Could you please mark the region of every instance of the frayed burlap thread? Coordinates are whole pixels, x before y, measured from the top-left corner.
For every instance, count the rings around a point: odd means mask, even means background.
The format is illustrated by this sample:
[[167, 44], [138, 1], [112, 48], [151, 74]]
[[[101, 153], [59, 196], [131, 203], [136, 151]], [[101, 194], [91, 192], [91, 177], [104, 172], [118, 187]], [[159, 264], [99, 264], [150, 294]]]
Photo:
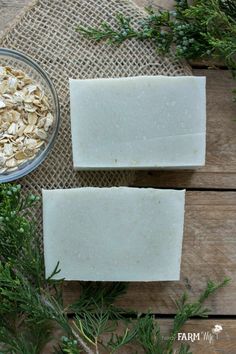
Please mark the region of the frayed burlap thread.
[[84, 171], [79, 172], [73, 170], [71, 141], [68, 82], [69, 78], [79, 78], [83, 79], [90, 78], [134, 76], [139, 75], [182, 75], [191, 74], [189, 66], [184, 62], [178, 62], [172, 57], [165, 58], [158, 56], [152, 43], [144, 42], [139, 42], [135, 40], [129, 41], [118, 47], [102, 43], [97, 44], [76, 32], [77, 25], [97, 27], [103, 20], [115, 26], [114, 18], [117, 13], [121, 13], [132, 18], [132, 22], [136, 26], [145, 15], [144, 11], [128, 0], [39, 0], [32, 2], [8, 29], [2, 35], [0, 39], [0, 46], [18, 50], [28, 55], [37, 61], [47, 72], [54, 82], [59, 97], [61, 109], [61, 125], [56, 144], [48, 157], [38, 169], [20, 181], [23, 186], [35, 193], [40, 193], [41, 188], [65, 188], [89, 186], [110, 186], [129, 185], [133, 181], [134, 173], [129, 171]]

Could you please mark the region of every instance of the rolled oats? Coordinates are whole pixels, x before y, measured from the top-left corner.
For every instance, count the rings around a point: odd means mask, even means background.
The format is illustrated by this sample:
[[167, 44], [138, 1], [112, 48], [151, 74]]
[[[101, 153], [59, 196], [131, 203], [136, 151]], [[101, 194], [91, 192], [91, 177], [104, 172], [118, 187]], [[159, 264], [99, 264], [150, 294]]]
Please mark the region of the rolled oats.
[[0, 174], [6, 171], [11, 171], [15, 170], [24, 163], [34, 158], [45, 144], [48, 136], [48, 132], [54, 122], [54, 118], [51, 112], [48, 99], [42, 87], [36, 83], [21, 70], [16, 70], [8, 66], [0, 66]]

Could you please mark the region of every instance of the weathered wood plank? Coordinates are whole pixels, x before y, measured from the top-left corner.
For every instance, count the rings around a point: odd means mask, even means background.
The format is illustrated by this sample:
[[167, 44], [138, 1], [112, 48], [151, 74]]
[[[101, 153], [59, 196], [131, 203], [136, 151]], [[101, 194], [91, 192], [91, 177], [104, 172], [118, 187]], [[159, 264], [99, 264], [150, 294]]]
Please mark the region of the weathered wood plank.
[[0, 31], [4, 30], [6, 26], [8, 26], [10, 22], [14, 20], [15, 16], [17, 16], [21, 11], [24, 7], [26, 5], [31, 1], [27, 0], [0, 0]]
[[[31, 2], [31, 0], [0, 0], [0, 32], [5, 29], [6, 26], [20, 13], [23, 8]], [[171, 7], [171, 4], [172, 0], [134, 0], [134, 2], [138, 5], [142, 7], [151, 6], [149, 5], [153, 6], [157, 4], [162, 7], [167, 6]]]
[[[7, 25], [17, 16], [24, 7], [25, 5], [29, 4], [31, 0], [0, 0], [0, 31], [4, 30]], [[171, 8], [174, 2], [174, 0], [134, 0], [134, 2], [138, 5], [142, 7], [152, 6], [156, 6], [164, 8]]]
[[156, 7], [165, 9], [169, 9], [173, 8], [173, 6], [175, 2], [174, 0], [134, 0], [135, 3], [141, 7], [148, 7], [150, 6], [155, 8]]
[[207, 151], [206, 166], [195, 171], [137, 171], [134, 186], [148, 186], [171, 187], [200, 188], [207, 188], [234, 189], [236, 185], [236, 125], [235, 121], [236, 117], [236, 105], [232, 100], [232, 90], [236, 85], [235, 80], [233, 80], [229, 71], [225, 70], [194, 70], [194, 74], [198, 76], [202, 75], [207, 77]]
[[[187, 322], [179, 336], [184, 339], [184, 334], [189, 335], [189, 338], [193, 337], [193, 343], [190, 338], [190, 340], [182, 340], [176, 341], [175, 349], [179, 348], [181, 343], [190, 344], [190, 350], [195, 354], [214, 354], [219, 353], [226, 354], [235, 354], [236, 342], [236, 320], [192, 320]], [[173, 324], [173, 320], [164, 319], [159, 320], [161, 328], [161, 332], [164, 337], [168, 338], [171, 329]], [[140, 346], [131, 344], [119, 351], [119, 354], [133, 354], [137, 348], [139, 354], [144, 353], [144, 352], [140, 350]], [[212, 330], [216, 324], [220, 324], [224, 330], [218, 335], [218, 338], [212, 335]]]
[[[236, 124], [234, 120], [236, 116], [236, 106], [232, 101], [231, 88], [235, 87], [235, 81], [231, 79], [231, 74], [226, 70], [194, 70], [195, 75], [207, 75], [208, 114], [207, 125], [207, 163], [205, 167], [196, 171], [173, 171], [167, 172], [151, 171], [137, 171], [134, 185], [147, 186], [174, 187], [201, 188], [212, 188], [231, 189], [235, 188], [236, 182]], [[15, 10], [26, 4], [28, 0], [14, 0], [9, 1], [0, 1], [1, 16], [7, 19], [6, 9]], [[170, 4], [170, 1], [161, 3], [161, 0], [154, 0], [160, 4]], [[145, 0], [136, 0], [140, 5], [144, 5]]]
[[[187, 337], [195, 334], [196, 341], [195, 339], [193, 343], [191, 340], [183, 340], [177, 341], [177, 345], [175, 345], [175, 349], [179, 348], [181, 343], [189, 344], [191, 351], [195, 354], [200, 354], [204, 353], [211, 354], [221, 353], [234, 354], [236, 346], [236, 321], [232, 320], [225, 320], [221, 321], [217, 320], [192, 320], [187, 322], [183, 329], [181, 333], [185, 333]], [[170, 330], [172, 327], [172, 320], [167, 320], [163, 319], [158, 322], [160, 323], [163, 336], [168, 337]], [[214, 337], [213, 341], [211, 343], [210, 341], [212, 330], [216, 324], [221, 324], [224, 330], [219, 334], [218, 339]], [[130, 345], [122, 351], [120, 351], [120, 354], [134, 354], [134, 345]], [[199, 334], [200, 340], [197, 339]], [[181, 335], [181, 338], [185, 337]]]
[[[129, 293], [119, 304], [145, 311], [150, 306], [156, 313], [174, 313], [174, 307], [170, 297], [178, 297], [183, 290], [186, 279], [191, 295], [196, 296], [204, 286], [205, 280], [209, 277], [220, 280], [224, 274], [231, 275], [233, 282], [227, 289], [223, 289], [210, 301], [209, 305], [214, 314], [236, 314], [236, 307], [234, 295], [236, 290], [235, 279], [235, 256], [236, 252], [235, 239], [235, 193], [188, 193], [187, 200], [186, 223], [184, 245], [181, 283], [171, 283], [131, 284]], [[207, 167], [198, 172], [164, 172], [160, 174], [156, 172], [143, 172], [137, 174], [136, 185], [173, 186], [177, 187], [187, 186], [191, 188], [235, 188], [236, 184], [235, 163], [233, 156], [235, 152], [235, 143], [234, 136], [236, 127], [232, 120], [236, 112], [231, 102], [228, 86], [232, 86], [231, 80], [227, 77], [228, 73], [214, 72], [209, 81], [211, 88], [209, 103], [210, 135], [208, 139], [214, 149], [209, 150]], [[210, 332], [213, 326], [219, 323], [223, 326], [223, 331], [218, 340], [211, 344], [203, 340], [191, 344], [192, 351], [196, 354], [209, 353], [221, 353], [234, 354], [236, 346], [236, 321], [230, 320], [192, 320], [184, 328], [186, 332]], [[0, 32], [14, 18], [30, 0], [0, 0]], [[135, 0], [138, 5], [144, 6], [157, 4], [164, 7], [171, 7], [172, 0]], [[78, 296], [78, 284], [67, 284], [65, 295], [66, 301], [71, 301]], [[160, 320], [164, 335], [168, 333], [171, 325], [171, 320]], [[133, 353], [133, 346], [125, 349], [124, 354]], [[70, 292], [74, 289], [74, 295]]]
[[[119, 305], [142, 312], [146, 312], [150, 308], [154, 313], [163, 314], [170, 314], [175, 313], [175, 306], [173, 300], [179, 298], [187, 286], [188, 291], [192, 297], [198, 296], [205, 286], [208, 279], [220, 281], [226, 276], [232, 278], [231, 284], [224, 289], [222, 289], [207, 303], [213, 314], [236, 315], [236, 238], [235, 234], [236, 226], [236, 192], [187, 192], [186, 201], [185, 227], [181, 271], [181, 282], [132, 283], [130, 284], [128, 293], [119, 300]], [[79, 285], [75, 282], [67, 282], [64, 291], [64, 298], [66, 303], [70, 303], [79, 297]]]
[[[30, 3], [31, 0], [0, 0], [0, 32], [5, 29], [5, 28], [20, 12], [24, 7], [25, 6]], [[134, 2], [138, 5], [142, 7], [152, 6], [156, 6], [164, 8], [171, 8], [174, 1], [175, 0], [134, 0]]]
[[[189, 344], [191, 351], [195, 354], [231, 354], [235, 354], [236, 342], [236, 320], [212, 320], [208, 319], [204, 320], [198, 319], [188, 321], [179, 334], [179, 338], [184, 340], [176, 340], [175, 349], [179, 348], [181, 343]], [[161, 334], [167, 339], [169, 335], [174, 321], [170, 319], [160, 319], [158, 322], [161, 328]], [[140, 347], [141, 346], [134, 343], [126, 346], [117, 353], [122, 354], [132, 354], [137, 351], [140, 354], [144, 353]], [[223, 329], [218, 338], [212, 335], [212, 330], [217, 324], [221, 325]], [[50, 354], [52, 345], [48, 345], [42, 354]], [[124, 332], [124, 326], [121, 324], [116, 334], [120, 334]], [[104, 336], [104, 341], [109, 340], [109, 335]], [[184, 339], [184, 335], [189, 336], [189, 340]], [[61, 338], [61, 332], [58, 332], [57, 337]]]

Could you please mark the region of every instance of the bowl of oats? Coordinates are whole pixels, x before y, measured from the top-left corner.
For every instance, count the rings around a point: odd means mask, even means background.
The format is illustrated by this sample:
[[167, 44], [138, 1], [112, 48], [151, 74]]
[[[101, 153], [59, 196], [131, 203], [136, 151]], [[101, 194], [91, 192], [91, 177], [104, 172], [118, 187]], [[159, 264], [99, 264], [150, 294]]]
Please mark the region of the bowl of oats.
[[34, 170], [44, 161], [51, 149], [58, 133], [60, 117], [60, 111], [58, 97], [54, 86], [47, 74], [36, 62], [24, 54], [17, 51], [4, 48], [0, 48], [0, 183], [12, 181], [21, 178]]

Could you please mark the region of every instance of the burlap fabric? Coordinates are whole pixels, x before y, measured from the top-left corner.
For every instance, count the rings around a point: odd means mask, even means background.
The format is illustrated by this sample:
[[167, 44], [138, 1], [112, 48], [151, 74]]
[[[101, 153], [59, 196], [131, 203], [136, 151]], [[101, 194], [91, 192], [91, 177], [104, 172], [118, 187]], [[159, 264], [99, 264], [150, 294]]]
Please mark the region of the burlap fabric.
[[126, 171], [95, 171], [79, 172], [73, 171], [69, 111], [69, 97], [68, 82], [69, 78], [82, 78], [115, 77], [142, 75], [180, 75], [191, 74], [188, 64], [178, 62], [171, 58], [162, 58], [158, 56], [153, 45], [149, 43], [139, 42], [135, 40], [129, 41], [118, 47], [113, 47], [103, 43], [97, 44], [85, 38], [76, 32], [75, 29], [78, 23], [87, 26], [99, 26], [102, 20], [114, 25], [114, 17], [116, 13], [121, 13], [132, 18], [133, 23], [137, 26], [139, 21], [146, 14], [132, 2], [125, 0], [39, 0], [33, 2], [2, 35], [0, 39], [0, 46], [11, 48], [21, 51], [35, 59], [50, 75], [56, 87], [59, 97], [61, 109], [61, 128], [56, 144], [46, 161], [34, 172], [22, 179], [21, 184], [32, 191], [38, 192], [43, 188], [68, 188], [78, 186], [98, 186], [127, 185], [132, 182], [133, 173]]

